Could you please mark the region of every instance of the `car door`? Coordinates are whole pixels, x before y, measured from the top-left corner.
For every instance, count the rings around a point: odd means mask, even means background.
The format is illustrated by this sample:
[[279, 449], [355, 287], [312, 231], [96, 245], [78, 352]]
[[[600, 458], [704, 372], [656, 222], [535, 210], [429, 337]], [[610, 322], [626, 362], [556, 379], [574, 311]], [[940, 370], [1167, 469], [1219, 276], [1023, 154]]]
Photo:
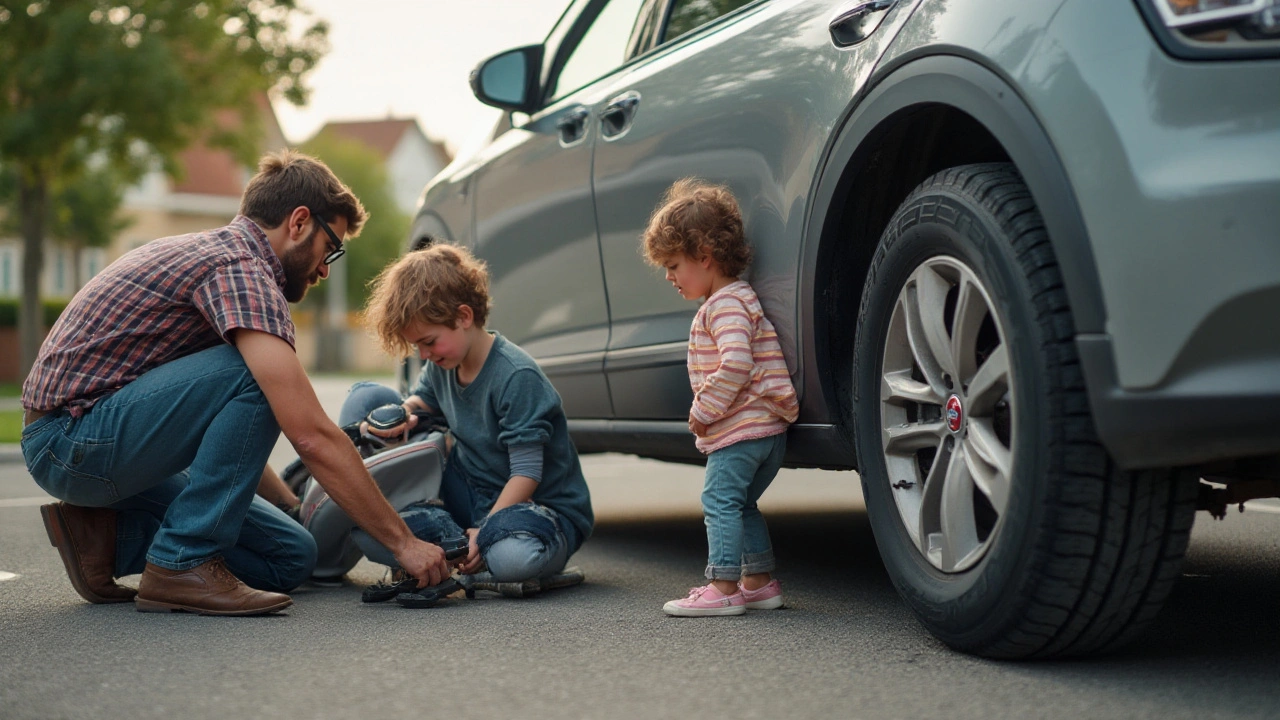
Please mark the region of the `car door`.
[[590, 0], [573, 3], [546, 49], [547, 66], [542, 107], [498, 136], [483, 152], [474, 183], [474, 250], [489, 266], [493, 304], [489, 325], [534, 355], [561, 395], [567, 415], [577, 418], [611, 418], [610, 396], [601, 370], [610, 327], [589, 173], [597, 125], [589, 121], [607, 91], [594, 81], [623, 63], [625, 47], [641, 0]]
[[853, 96], [853, 86], [869, 73], [876, 55], [861, 48], [837, 48], [832, 40], [832, 18], [844, 8], [841, 4], [790, 0], [668, 0], [655, 44], [612, 83], [605, 103], [592, 167], [596, 207], [612, 328], [605, 366], [617, 419], [684, 420], [693, 399], [685, 368], [688, 333], [698, 305], [681, 299], [656, 269], [646, 265], [638, 251], [639, 239], [664, 190], [676, 179], [690, 175], [729, 186], [739, 200], [756, 258], [748, 275], [779, 335], [798, 389], [797, 272], [808, 193], [826, 141]]

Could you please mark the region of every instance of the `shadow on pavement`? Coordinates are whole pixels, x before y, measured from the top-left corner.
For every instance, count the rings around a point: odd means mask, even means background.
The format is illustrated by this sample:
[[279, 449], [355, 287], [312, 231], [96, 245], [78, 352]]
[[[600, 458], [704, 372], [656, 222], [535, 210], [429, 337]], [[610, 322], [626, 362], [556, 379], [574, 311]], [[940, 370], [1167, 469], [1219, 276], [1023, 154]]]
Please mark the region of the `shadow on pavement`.
[[[1193, 542], [1181, 579], [1161, 613], [1142, 635], [1120, 651], [1109, 655], [1068, 661], [1010, 662], [968, 658], [972, 662], [1000, 672], [1010, 672], [1095, 694], [1101, 710], [1109, 701], [1150, 692], [1168, 695], [1171, 678], [1184, 695], [1182, 703], [1211, 712], [1219, 708], [1226, 691], [1237, 709], [1268, 708], [1280, 715], [1280, 687], [1275, 678], [1280, 662], [1280, 576], [1268, 554], [1242, 553], [1238, 543]], [[813, 605], [847, 606], [861, 604], [894, 620], [910, 615], [892, 587], [876, 549], [866, 512], [767, 513], [779, 565], [778, 576]], [[652, 562], [657, 555], [665, 571], [682, 573], [694, 583], [705, 561], [705, 534], [700, 516], [602, 521], [590, 542], [625, 561]], [[904, 644], [932, 643], [939, 652], [950, 653], [941, 643], [929, 639], [922, 626], [910, 623], [899, 640]]]
[[[777, 575], [790, 590], [823, 604], [862, 602], [854, 599], [874, 596], [877, 603], [891, 602], [898, 606], [897, 596], [881, 563], [865, 512], [840, 510], [831, 512], [774, 512], [766, 514], [778, 564]], [[631, 563], [654, 565], [649, 571], [676, 574], [691, 585], [698, 582], [706, 563], [706, 537], [702, 518], [693, 514], [655, 518], [606, 520], [598, 523], [587, 548], [604, 552], [619, 565]]]

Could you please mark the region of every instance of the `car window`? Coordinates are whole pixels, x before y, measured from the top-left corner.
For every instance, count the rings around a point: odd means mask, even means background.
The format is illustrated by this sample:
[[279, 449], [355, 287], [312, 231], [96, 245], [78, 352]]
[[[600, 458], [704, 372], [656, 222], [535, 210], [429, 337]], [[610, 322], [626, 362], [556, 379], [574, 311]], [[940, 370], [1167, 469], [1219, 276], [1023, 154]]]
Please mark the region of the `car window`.
[[611, 0], [599, 13], [561, 68], [548, 95], [551, 100], [557, 99], [607, 74], [624, 63], [627, 59], [628, 45], [643, 0]]
[[628, 43], [627, 59], [633, 58], [658, 44], [664, 11], [666, 6], [666, 0], [644, 0], [642, 7]]
[[675, 0], [671, 9], [669, 19], [664, 37], [664, 43], [675, 39], [749, 3], [754, 0]]

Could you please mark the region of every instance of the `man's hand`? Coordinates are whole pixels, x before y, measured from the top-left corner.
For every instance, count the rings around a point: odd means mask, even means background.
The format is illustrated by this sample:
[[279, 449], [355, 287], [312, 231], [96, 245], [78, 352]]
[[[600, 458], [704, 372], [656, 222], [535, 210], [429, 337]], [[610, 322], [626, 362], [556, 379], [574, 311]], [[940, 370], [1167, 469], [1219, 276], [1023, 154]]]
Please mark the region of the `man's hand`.
[[484, 568], [484, 560], [480, 553], [476, 539], [479, 531], [478, 528], [468, 528], [465, 532], [469, 540], [469, 549], [468, 554], [465, 559], [459, 566], [459, 571], [464, 574], [473, 574], [480, 571]]
[[397, 562], [410, 574], [419, 580], [418, 588], [438, 585], [450, 576], [450, 569], [443, 549], [436, 545], [412, 537], [410, 541], [395, 554]]

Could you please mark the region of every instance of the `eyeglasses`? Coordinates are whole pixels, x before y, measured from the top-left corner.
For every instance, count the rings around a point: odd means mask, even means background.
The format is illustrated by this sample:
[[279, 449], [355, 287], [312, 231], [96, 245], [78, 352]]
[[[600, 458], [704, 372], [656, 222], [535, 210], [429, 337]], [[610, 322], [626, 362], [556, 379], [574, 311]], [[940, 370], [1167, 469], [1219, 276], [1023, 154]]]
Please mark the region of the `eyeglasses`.
[[329, 240], [328, 244], [329, 248], [328, 254], [324, 257], [323, 262], [326, 266], [331, 264], [336, 261], [346, 253], [342, 242], [328, 224], [319, 215], [312, 211], [311, 215], [328, 236]]

